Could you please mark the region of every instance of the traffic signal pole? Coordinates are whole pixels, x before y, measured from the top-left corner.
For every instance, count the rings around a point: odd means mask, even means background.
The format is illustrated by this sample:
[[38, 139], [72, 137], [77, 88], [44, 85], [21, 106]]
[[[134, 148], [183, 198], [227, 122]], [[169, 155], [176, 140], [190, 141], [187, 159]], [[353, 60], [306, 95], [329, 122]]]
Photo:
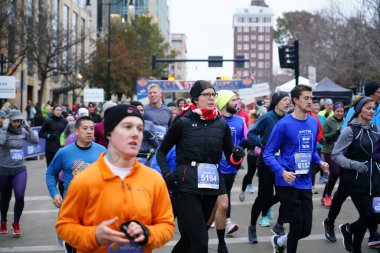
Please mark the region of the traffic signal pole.
[[294, 43], [295, 57], [295, 65], [294, 63], [295, 76], [296, 86], [300, 85], [299, 84], [299, 43], [297, 39]]
[[[183, 59], [163, 58], [157, 58], [156, 56], [152, 56], [152, 70], [154, 70], [156, 66], [157, 63], [164, 62], [168, 63], [183, 62], [209, 62], [209, 66], [212, 67], [223, 67], [219, 64], [226, 61], [231, 61], [236, 62], [236, 64], [247, 62], [249, 62], [249, 59], [244, 59], [244, 57], [238, 56], [237, 55], [235, 59], [223, 59], [222, 57], [218, 57], [206, 59]], [[214, 62], [215, 66], [212, 66]]]

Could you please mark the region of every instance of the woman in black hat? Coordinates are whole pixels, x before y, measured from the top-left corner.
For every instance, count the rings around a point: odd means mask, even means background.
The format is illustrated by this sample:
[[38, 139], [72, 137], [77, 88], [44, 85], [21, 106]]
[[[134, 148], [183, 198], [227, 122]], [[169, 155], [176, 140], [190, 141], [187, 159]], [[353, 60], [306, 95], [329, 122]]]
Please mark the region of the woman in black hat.
[[[229, 127], [216, 108], [215, 99], [217, 94], [211, 83], [204, 81], [196, 81], [190, 91], [191, 100], [193, 104], [184, 106], [179, 117], [169, 129], [167, 134], [157, 153], [157, 160], [168, 186], [173, 192], [174, 206], [176, 210], [181, 237], [172, 252], [179, 253], [185, 252], [200, 253], [208, 253], [208, 235], [206, 225], [215, 204], [218, 195], [225, 194], [226, 190], [221, 187], [219, 164], [223, 153], [229, 162], [234, 165], [239, 165], [243, 160], [244, 152], [241, 147], [234, 148]], [[176, 144], [176, 169], [171, 173], [165, 156]], [[218, 252], [229, 252], [225, 246], [218, 248]]]

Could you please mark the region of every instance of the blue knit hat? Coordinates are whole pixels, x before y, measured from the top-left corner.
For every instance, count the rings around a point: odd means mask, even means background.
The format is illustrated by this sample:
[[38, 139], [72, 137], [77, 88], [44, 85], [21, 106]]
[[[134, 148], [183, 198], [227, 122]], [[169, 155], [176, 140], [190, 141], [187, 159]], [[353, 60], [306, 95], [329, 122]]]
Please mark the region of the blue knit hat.
[[3, 110], [0, 110], [0, 117], [6, 118], [7, 115], [6, 114]]

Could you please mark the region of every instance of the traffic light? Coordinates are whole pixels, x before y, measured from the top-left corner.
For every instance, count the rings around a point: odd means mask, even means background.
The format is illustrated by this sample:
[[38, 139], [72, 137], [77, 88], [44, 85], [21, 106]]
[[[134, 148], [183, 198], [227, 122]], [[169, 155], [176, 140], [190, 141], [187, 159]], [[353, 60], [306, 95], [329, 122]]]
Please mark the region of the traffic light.
[[223, 67], [223, 57], [221, 56], [209, 56], [208, 59], [208, 66], [211, 67]]
[[238, 68], [244, 68], [245, 59], [244, 55], [236, 55], [235, 58], [235, 67]]
[[286, 68], [295, 69], [296, 67], [296, 63], [298, 55], [298, 53], [296, 49], [296, 47], [292, 46], [281, 46], [283, 47], [279, 47], [279, 53], [280, 67], [282, 68]]

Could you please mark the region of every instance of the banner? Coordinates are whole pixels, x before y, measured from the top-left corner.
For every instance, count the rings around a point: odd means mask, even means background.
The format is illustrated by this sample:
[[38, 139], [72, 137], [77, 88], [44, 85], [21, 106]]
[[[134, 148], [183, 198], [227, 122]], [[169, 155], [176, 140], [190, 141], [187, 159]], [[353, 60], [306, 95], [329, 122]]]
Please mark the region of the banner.
[[100, 102], [104, 102], [104, 89], [96, 88], [85, 88], [84, 91], [84, 101], [85, 103], [89, 102], [93, 102], [95, 103]]
[[[25, 140], [25, 144], [23, 150], [24, 154], [24, 158], [27, 158], [45, 154], [45, 150], [46, 140], [43, 138], [39, 138], [39, 143], [35, 144], [30, 143], [30, 142]], [[31, 127], [32, 131], [38, 136], [41, 126], [37, 127]]]
[[0, 76], [0, 98], [16, 98], [16, 78], [13, 76]]
[[[195, 81], [179, 80], [170, 81], [166, 80], [149, 80], [144, 77], [140, 77], [137, 81], [136, 89], [137, 99], [140, 100], [148, 97], [148, 93], [147, 89], [150, 85], [155, 84], [159, 86], [163, 92], [189, 92]], [[236, 90], [247, 88], [251, 88], [255, 81], [251, 78], [247, 77], [241, 80], [222, 80], [210, 81], [213, 85], [216, 91], [224, 89], [229, 90], [238, 91]]]

